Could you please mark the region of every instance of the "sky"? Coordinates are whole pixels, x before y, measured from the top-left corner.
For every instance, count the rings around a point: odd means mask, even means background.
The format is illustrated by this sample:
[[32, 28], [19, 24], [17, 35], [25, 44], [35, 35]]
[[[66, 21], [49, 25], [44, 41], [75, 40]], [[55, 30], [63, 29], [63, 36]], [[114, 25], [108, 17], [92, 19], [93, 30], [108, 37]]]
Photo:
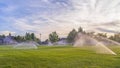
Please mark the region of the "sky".
[[54, 31], [57, 31], [60, 37], [66, 37], [69, 32], [70, 31], [74, 28], [76, 29], [80, 27], [80, 26], [85, 29], [83, 30], [94, 32], [99, 32], [112, 33], [116, 33], [120, 32], [120, 0], [0, 0], [0, 34], [3, 34], [8, 35], [8, 33], [11, 33], [13, 35], [23, 35], [27, 32], [34, 32], [38, 38], [41, 33], [42, 35], [42, 40], [47, 39], [49, 34]]

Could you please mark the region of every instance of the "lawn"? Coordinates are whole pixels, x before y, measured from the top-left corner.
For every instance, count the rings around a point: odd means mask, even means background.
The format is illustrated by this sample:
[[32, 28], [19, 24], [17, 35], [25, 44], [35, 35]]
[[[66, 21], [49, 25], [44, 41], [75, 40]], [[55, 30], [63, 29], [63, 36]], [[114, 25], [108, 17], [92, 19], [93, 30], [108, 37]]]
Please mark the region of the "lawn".
[[0, 68], [120, 68], [120, 47], [118, 46], [114, 46], [110, 47], [113, 51], [117, 53], [119, 55], [113, 55], [101, 54], [97, 54], [90, 49], [83, 47], [85, 48], [77, 48], [70, 46], [39, 46], [38, 49], [28, 49], [24, 50], [18, 49], [13, 49], [12, 47], [8, 46], [0, 46]]

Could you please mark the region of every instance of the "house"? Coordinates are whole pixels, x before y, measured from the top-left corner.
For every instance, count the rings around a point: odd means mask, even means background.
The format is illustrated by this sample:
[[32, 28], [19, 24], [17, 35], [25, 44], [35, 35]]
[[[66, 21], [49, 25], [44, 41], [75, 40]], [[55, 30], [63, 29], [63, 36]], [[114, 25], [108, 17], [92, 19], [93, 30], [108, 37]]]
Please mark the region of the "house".
[[0, 44], [3, 44], [4, 41], [2, 40], [5, 38], [0, 38]]
[[67, 38], [60, 38], [58, 42], [57, 41], [57, 45], [65, 45], [69, 44], [66, 39]]
[[9, 35], [8, 36], [2, 37], [0, 37], [0, 43], [1, 45], [5, 45], [16, 44], [18, 42], [15, 41], [13, 36]]

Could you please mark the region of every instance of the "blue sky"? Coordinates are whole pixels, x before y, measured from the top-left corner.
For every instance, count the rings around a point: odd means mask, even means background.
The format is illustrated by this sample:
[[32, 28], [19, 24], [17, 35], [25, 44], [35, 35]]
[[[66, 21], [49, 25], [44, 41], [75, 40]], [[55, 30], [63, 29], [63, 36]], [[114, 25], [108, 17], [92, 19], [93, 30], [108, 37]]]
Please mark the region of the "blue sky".
[[42, 39], [44, 39], [48, 38], [48, 34], [52, 32], [53, 31], [57, 31], [58, 33], [61, 37], [65, 37], [68, 33], [68, 32], [74, 28], [76, 28], [76, 29], [80, 26], [81, 26], [87, 31], [104, 32], [111, 33], [115, 33], [119, 32], [120, 28], [120, 0], [0, 0], [0, 34], [7, 34], [10, 32], [14, 35], [22, 34], [21, 35], [25, 34], [25, 32], [33, 32], [37, 34], [35, 35], [39, 37], [40, 32], [42, 35]]

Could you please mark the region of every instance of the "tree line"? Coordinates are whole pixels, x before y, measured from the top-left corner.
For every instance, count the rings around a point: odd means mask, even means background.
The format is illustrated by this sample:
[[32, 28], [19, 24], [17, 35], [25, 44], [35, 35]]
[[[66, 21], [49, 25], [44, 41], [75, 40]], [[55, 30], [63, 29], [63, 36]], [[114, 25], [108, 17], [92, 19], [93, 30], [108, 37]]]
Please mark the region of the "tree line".
[[[73, 43], [76, 36], [79, 32], [85, 33], [85, 32], [81, 26], [78, 30], [77, 32], [74, 28], [72, 31], [70, 31], [66, 39], [68, 43]], [[54, 33], [53, 31], [50, 35], [49, 33], [49, 40], [50, 42], [54, 43], [58, 41], [59, 41], [60, 38], [59, 37], [56, 31]]]
[[[25, 36], [18, 35], [16, 36], [12, 36], [13, 39], [18, 42], [22, 42], [31, 41], [40, 42], [40, 39], [36, 37], [34, 33], [26, 33]], [[0, 35], [0, 38], [5, 38], [7, 36], [3, 35]], [[11, 36], [11, 33], [9, 33], [9, 36]]]
[[[41, 43], [41, 39], [37, 38], [34, 33], [26, 33], [25, 36], [19, 36], [21, 35], [15, 36], [13, 36], [14, 40], [16, 40], [18, 42], [33, 41]], [[88, 32], [84, 31], [82, 27], [79, 27], [78, 30], [74, 29], [71, 29], [73, 30], [69, 32], [67, 38], [66, 39], [68, 43], [73, 43], [75, 38], [78, 33], [82, 33], [92, 35], [94, 35], [95, 32]], [[107, 38], [115, 41], [120, 42], [120, 33], [117, 33], [108, 37], [107, 33], [97, 33], [96, 36], [99, 36]], [[60, 40], [60, 38], [57, 32], [56, 31], [51, 33], [50, 32], [49, 37], [46, 41], [51, 41], [49, 42], [54, 43]], [[5, 35], [0, 35], [0, 38], [5, 38]], [[9, 35], [11, 35], [10, 33]]]
[[40, 40], [40, 39], [36, 37], [34, 33], [26, 33], [25, 36], [19, 36], [21, 35], [15, 36], [14, 35], [14, 39], [18, 42], [31, 41], [39, 42]]
[[[82, 27], [79, 27], [78, 30], [74, 29], [71, 29], [73, 30], [69, 32], [67, 38], [66, 39], [68, 43], [74, 43], [76, 35], [79, 33], [81, 33], [89, 35], [98, 36], [110, 39], [111, 40], [112, 40], [116, 41], [120, 43], [120, 33], [117, 33], [113, 35], [109, 36], [108, 37], [107, 33], [96, 33], [95, 35], [95, 32], [86, 32], [85, 29], [84, 31]], [[49, 40], [53, 43], [58, 41], [59, 40], [59, 36], [58, 36], [57, 32], [52, 32], [49, 36]]]

